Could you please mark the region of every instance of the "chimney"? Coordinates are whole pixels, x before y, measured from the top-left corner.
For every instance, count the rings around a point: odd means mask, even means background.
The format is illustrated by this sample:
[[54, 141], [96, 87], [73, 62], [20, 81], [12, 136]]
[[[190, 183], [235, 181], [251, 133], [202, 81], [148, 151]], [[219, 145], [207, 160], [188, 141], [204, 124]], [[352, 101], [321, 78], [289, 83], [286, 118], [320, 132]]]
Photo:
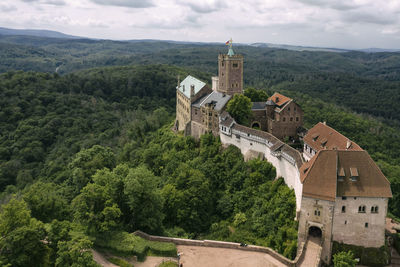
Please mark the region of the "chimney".
[[323, 125], [326, 125], [326, 121], [323, 121]]
[[195, 95], [195, 87], [196, 86], [192, 85], [190, 87], [191, 91], [190, 92], [191, 97]]
[[352, 142], [348, 139], [346, 145], [346, 149], [349, 149], [351, 146]]

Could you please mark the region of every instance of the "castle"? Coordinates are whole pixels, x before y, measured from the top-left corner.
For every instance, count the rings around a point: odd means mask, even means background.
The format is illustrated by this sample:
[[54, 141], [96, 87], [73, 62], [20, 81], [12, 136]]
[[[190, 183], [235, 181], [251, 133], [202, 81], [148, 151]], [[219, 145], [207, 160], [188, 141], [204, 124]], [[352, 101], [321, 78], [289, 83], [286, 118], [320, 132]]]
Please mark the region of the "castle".
[[238, 124], [225, 110], [226, 105], [234, 95], [243, 93], [243, 56], [235, 55], [231, 44], [228, 54], [218, 56], [219, 72], [217, 77], [212, 77], [212, 89], [205, 83], [191, 76], [186, 77], [177, 87], [177, 101], [175, 129], [197, 138], [206, 132], [220, 137], [223, 146], [234, 145], [240, 149], [245, 158], [260, 157], [270, 162], [276, 169], [277, 177], [283, 177], [287, 185], [294, 190], [296, 198], [296, 218], [299, 222], [298, 233], [298, 244], [306, 241], [310, 235], [319, 237], [321, 246], [320, 259], [329, 265], [331, 259], [333, 241], [353, 245], [378, 248], [385, 244], [385, 222], [388, 206], [388, 200], [392, 195], [389, 182], [367, 152], [350, 140], [324, 123], [319, 123], [309, 130], [303, 139], [304, 145], [302, 153], [281, 140], [288, 138], [296, 138], [303, 122], [303, 112], [300, 106], [286, 96], [276, 93], [265, 102], [255, 102], [252, 107], [253, 117], [251, 128]]

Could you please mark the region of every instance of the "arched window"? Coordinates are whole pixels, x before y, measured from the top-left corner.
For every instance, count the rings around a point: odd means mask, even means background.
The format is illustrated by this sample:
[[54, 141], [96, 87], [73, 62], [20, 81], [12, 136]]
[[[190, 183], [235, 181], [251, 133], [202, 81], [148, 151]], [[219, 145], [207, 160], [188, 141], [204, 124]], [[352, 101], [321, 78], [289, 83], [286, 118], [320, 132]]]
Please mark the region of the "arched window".
[[360, 205], [362, 206], [359, 206], [358, 212], [361, 213], [365, 213], [366, 208], [365, 205]]
[[345, 213], [346, 211], [346, 206], [342, 206], [342, 213]]
[[378, 206], [372, 206], [371, 209], [371, 213], [378, 213]]

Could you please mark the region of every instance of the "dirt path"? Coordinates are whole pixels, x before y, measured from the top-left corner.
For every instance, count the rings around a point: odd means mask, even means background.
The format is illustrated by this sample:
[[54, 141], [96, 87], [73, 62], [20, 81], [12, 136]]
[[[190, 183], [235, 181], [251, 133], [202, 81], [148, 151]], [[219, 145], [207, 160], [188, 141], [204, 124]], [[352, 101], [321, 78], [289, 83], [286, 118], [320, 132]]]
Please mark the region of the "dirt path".
[[92, 250], [93, 256], [94, 261], [95, 261], [102, 266], [107, 267], [120, 267], [106, 260], [104, 256], [95, 250]]
[[217, 248], [193, 246], [184, 246], [178, 245], [177, 247], [178, 251], [181, 255], [180, 263], [182, 263], [184, 267], [202, 267], [206, 266], [219, 267], [281, 267], [286, 266], [267, 254], [259, 252], [255, 252], [233, 249]]
[[161, 257], [147, 256], [145, 261], [143, 262], [133, 261], [129, 263], [131, 263], [136, 267], [155, 267], [159, 266], [162, 262], [167, 261], [177, 261], [177, 259], [173, 258], [165, 257]]
[[318, 254], [319, 254], [320, 244], [320, 238], [316, 237], [312, 237], [310, 236], [305, 246], [305, 254], [303, 260], [300, 262], [299, 266], [304, 267], [309, 267], [316, 266]]

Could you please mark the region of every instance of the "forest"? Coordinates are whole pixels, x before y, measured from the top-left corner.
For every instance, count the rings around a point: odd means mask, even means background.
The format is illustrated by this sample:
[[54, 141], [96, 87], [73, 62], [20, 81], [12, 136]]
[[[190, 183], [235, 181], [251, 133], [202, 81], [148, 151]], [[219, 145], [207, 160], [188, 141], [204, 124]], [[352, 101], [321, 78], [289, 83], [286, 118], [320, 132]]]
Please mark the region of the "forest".
[[[171, 132], [175, 108], [175, 89], [178, 75], [184, 78], [188, 73], [210, 83], [211, 73], [216, 73], [217, 54], [223, 47], [194, 45], [154, 43], [148, 44], [130, 44], [135, 55], [125, 56], [130, 60], [120, 61], [114, 54], [116, 45], [126, 52], [125, 45], [106, 41], [83, 45], [81, 40], [60, 42], [31, 37], [29, 43], [21, 37], [1, 37], [0, 54], [10, 58], [0, 64], [4, 73], [0, 75], [0, 188], [2, 205], [0, 215], [0, 264], [8, 266], [95, 266], [89, 248], [104, 248], [104, 236], [123, 236], [138, 229], [149, 233], [190, 238], [223, 240], [268, 246], [290, 258], [294, 258], [297, 247], [297, 231], [294, 193], [279, 179], [274, 182], [275, 170], [268, 162], [257, 160], [244, 162], [241, 153], [234, 147], [222, 148], [219, 139], [205, 134], [199, 141]], [[309, 128], [319, 121], [325, 121], [368, 151], [391, 182], [393, 197], [389, 203], [389, 211], [392, 217], [400, 217], [400, 143], [396, 102], [399, 98], [399, 77], [395, 53], [364, 54], [357, 52], [344, 53], [304, 52], [238, 47], [238, 52], [245, 54], [245, 85], [263, 89], [269, 96], [276, 90], [297, 100], [305, 112], [305, 127]], [[75, 66], [72, 59], [67, 65], [69, 69], [59, 74], [53, 72], [57, 65], [46, 65], [68, 48], [71, 53], [65, 56], [81, 60], [80, 68]], [[20, 55], [21, 65], [29, 68], [22, 71], [12, 58]], [[108, 53], [115, 60], [112, 64], [99, 55]], [[384, 96], [387, 102], [383, 105], [377, 102]], [[25, 63], [31, 60], [31, 68]], [[109, 66], [135, 64], [127, 66]]]

